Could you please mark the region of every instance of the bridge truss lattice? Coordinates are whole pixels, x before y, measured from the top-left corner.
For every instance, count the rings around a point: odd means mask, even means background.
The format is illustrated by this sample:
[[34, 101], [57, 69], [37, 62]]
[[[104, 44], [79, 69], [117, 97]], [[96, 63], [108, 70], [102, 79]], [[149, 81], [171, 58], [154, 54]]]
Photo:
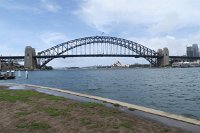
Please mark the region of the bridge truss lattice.
[[45, 50], [38, 53], [37, 58], [38, 59], [39, 57], [40, 63], [40, 67], [42, 67], [55, 58], [66, 57], [137, 57], [135, 58], [143, 57], [153, 65], [156, 66], [157, 64], [157, 60], [159, 56], [158, 53], [142, 45], [132, 41], [120, 38], [105, 36], [94, 36], [90, 37], [86, 37], [73, 40], [63, 43], [60, 44]]

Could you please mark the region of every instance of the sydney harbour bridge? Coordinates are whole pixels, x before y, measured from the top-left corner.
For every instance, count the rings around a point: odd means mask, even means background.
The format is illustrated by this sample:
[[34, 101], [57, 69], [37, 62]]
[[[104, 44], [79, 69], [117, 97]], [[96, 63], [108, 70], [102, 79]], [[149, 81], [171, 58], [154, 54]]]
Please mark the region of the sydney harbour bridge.
[[130, 40], [125, 39], [121, 38], [105, 36], [92, 36], [90, 37], [79, 38], [65, 42], [52, 47], [37, 53], [36, 55], [35, 50], [35, 49], [28, 45], [25, 49], [25, 55], [21, 56], [0, 56], [0, 60], [24, 60], [24, 67], [28, 69], [32, 69], [41, 68], [51, 61], [56, 58], [80, 57], [126, 57], [143, 58], [147, 60], [152, 66], [158, 67], [165, 66], [169, 65], [169, 60], [172, 59], [191, 59], [191, 58], [195, 59], [199, 59], [200, 57], [196, 57], [174, 56], [169, 56], [169, 52], [167, 48], [160, 49], [156, 51], [137, 43]]

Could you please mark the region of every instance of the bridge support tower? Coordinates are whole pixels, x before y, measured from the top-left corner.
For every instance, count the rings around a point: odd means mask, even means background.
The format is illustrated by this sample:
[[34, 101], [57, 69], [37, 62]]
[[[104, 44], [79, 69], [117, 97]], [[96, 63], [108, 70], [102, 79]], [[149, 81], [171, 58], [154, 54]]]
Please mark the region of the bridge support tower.
[[163, 48], [163, 51], [162, 49], [158, 49], [158, 53], [161, 58], [160, 59], [159, 57], [157, 62], [159, 67], [165, 67], [169, 65], [169, 52], [168, 48]]
[[28, 70], [33, 70], [37, 68], [37, 63], [36, 58], [33, 57], [37, 55], [36, 54], [35, 49], [30, 46], [26, 46], [25, 50], [24, 63], [24, 68]]

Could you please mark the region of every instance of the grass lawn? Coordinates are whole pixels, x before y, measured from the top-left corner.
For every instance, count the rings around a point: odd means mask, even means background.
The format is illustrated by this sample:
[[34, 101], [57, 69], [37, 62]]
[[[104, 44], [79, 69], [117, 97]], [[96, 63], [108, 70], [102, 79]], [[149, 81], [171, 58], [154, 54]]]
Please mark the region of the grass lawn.
[[[168, 127], [159, 123], [142, 118], [126, 114], [118, 110], [111, 108], [106, 107], [102, 104], [90, 102], [79, 102], [61, 97], [49, 95], [29, 90], [9, 90], [2, 86], [0, 88], [0, 126], [1, 132], [27, 133], [31, 132], [44, 133], [63, 133], [67, 132], [76, 133], [78, 132], [83, 133], [108, 132], [119, 133], [141, 133], [139, 132], [148, 133], [185, 133], [179, 129]], [[116, 104], [114, 106], [118, 107], [120, 105]], [[128, 109], [133, 111], [135, 109]]]

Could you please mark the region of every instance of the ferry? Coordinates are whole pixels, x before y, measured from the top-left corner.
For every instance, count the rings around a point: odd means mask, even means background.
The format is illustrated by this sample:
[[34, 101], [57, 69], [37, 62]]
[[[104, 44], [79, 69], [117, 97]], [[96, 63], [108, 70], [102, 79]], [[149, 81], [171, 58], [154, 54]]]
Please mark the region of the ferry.
[[14, 79], [15, 79], [15, 71], [11, 70], [13, 71], [1, 72], [0, 73], [0, 80]]
[[174, 62], [173, 64], [172, 62], [172, 67], [184, 68], [193, 67], [200, 67], [200, 63], [196, 62]]

